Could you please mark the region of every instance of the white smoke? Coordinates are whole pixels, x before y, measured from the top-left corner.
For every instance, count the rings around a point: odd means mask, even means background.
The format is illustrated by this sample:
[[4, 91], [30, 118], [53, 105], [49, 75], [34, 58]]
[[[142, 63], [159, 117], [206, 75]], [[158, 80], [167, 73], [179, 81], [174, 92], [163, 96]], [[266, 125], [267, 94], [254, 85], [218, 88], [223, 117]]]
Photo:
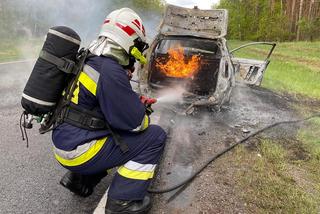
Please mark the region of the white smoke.
[[83, 41], [82, 45], [85, 46], [95, 39], [106, 16], [113, 10], [123, 7], [129, 7], [136, 11], [141, 17], [144, 23], [149, 40], [155, 35], [157, 27], [160, 23], [161, 15], [153, 12], [134, 7], [133, 1], [99, 0], [93, 0], [89, 1], [85, 0], [48, 0], [44, 1], [34, 0], [10, 0], [5, 3], [3, 10], [11, 12], [7, 12], [15, 22], [11, 24], [12, 32], [25, 34], [28, 38], [32, 37], [44, 37], [47, 32], [47, 29], [53, 26], [64, 25], [72, 28], [79, 34]]
[[183, 94], [186, 92], [185, 88], [181, 87], [182, 86], [179, 86], [171, 88], [161, 90], [159, 91], [157, 101], [159, 103], [178, 103], [182, 102], [183, 98]]

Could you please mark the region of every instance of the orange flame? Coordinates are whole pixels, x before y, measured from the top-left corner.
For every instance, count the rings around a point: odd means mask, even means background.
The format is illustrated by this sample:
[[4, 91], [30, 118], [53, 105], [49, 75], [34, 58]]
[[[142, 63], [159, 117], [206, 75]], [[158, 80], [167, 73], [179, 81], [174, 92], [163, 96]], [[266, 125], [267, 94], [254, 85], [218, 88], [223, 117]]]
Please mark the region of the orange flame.
[[181, 46], [177, 48], [168, 50], [168, 55], [169, 55], [167, 60], [165, 63], [161, 62], [159, 58], [157, 59], [156, 60], [156, 67], [167, 76], [171, 77], [184, 78], [191, 78], [199, 71], [200, 65], [200, 58], [202, 58], [198, 55], [194, 55], [188, 60], [186, 59], [184, 54], [184, 50]]

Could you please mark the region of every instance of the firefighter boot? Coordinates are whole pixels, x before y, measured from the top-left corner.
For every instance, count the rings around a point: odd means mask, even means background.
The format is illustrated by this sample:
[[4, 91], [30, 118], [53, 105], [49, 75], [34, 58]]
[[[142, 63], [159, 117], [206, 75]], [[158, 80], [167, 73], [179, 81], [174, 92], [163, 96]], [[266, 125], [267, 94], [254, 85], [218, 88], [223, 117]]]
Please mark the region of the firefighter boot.
[[151, 200], [149, 196], [145, 196], [143, 200], [139, 201], [128, 201], [116, 200], [109, 198], [107, 200], [105, 211], [106, 214], [147, 214], [148, 212], [151, 208]]
[[61, 181], [60, 179], [60, 184], [71, 191], [72, 192], [82, 197], [86, 197], [90, 196], [93, 192], [94, 187], [101, 181], [101, 179], [107, 175], [107, 172], [91, 175], [83, 175], [69, 171], [62, 177]]

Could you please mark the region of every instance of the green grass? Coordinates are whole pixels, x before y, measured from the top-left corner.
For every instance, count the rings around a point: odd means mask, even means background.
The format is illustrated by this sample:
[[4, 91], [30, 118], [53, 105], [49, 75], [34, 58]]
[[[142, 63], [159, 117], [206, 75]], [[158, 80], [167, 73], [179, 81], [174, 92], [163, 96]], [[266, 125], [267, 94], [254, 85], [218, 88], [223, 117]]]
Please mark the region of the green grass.
[[316, 168], [318, 168], [319, 174], [319, 178], [320, 176], [320, 128], [320, 118], [315, 118], [310, 122], [311, 124], [307, 127], [309, 128], [299, 130], [298, 137], [298, 138], [304, 145], [306, 149], [310, 154], [311, 159], [315, 161], [318, 165]]
[[[320, 41], [316, 42], [312, 42], [302, 41], [300, 42], [286, 42], [278, 43], [274, 52], [275, 54], [279, 54], [291, 57], [302, 57], [308, 59], [314, 59], [319, 60]], [[239, 46], [251, 42], [249, 41], [243, 41], [231, 40], [227, 42], [229, 43], [230, 50]], [[264, 46], [251, 46], [250, 49], [258, 49], [266, 51], [269, 50], [268, 46], [262, 45]]]
[[17, 60], [36, 58], [38, 55], [43, 43], [42, 39], [13, 39], [15, 40], [2, 39], [0, 42], [0, 62], [7, 62]]
[[249, 151], [242, 146], [236, 149], [236, 155], [232, 156], [235, 164], [239, 165], [239, 171], [236, 176], [240, 190], [240, 194], [246, 205], [246, 208], [249, 213], [318, 213], [320, 208], [320, 188], [319, 181], [320, 183], [319, 173], [315, 164], [320, 162], [314, 162], [313, 158], [296, 163], [294, 163], [288, 158], [290, 151], [286, 148], [280, 142], [267, 140], [261, 140], [255, 151]]
[[[276, 140], [259, 139], [260, 142], [254, 150], [249, 150], [242, 146], [236, 149], [236, 154], [231, 157], [240, 169], [235, 178], [239, 180], [238, 186], [241, 197], [247, 205], [246, 208], [249, 213], [320, 213], [320, 123], [320, 119], [313, 119], [298, 130], [297, 134], [290, 139], [285, 138]], [[271, 58], [271, 62], [265, 74], [262, 84], [262, 86], [281, 93], [288, 93], [294, 96], [300, 97], [301, 95], [308, 98], [320, 99], [320, 42], [289, 42], [278, 44]], [[245, 58], [264, 59], [268, 52], [267, 46], [253, 46], [240, 51], [234, 56]], [[302, 115], [309, 115], [311, 110], [320, 109], [315, 106], [305, 106], [309, 104], [303, 102], [296, 107], [298, 112]], [[229, 41], [229, 48], [230, 50], [246, 43], [241, 41]]]
[[[286, 43], [278, 43], [271, 58], [271, 62], [265, 74], [262, 84], [262, 86], [270, 89], [284, 93], [289, 93], [293, 95], [302, 95], [311, 98], [320, 99], [320, 42], [288, 42]], [[253, 46], [244, 49], [235, 54], [236, 57], [263, 59], [267, 54], [268, 50], [267, 46]], [[229, 46], [230, 50], [248, 42], [240, 41], [229, 41]]]

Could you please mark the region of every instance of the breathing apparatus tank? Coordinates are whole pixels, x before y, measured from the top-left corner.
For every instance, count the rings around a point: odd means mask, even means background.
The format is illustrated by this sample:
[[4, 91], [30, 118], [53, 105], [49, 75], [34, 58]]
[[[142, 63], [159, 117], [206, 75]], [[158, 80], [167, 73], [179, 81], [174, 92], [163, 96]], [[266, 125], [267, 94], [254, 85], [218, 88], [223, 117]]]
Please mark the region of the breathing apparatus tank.
[[38, 116], [42, 116], [53, 110], [56, 107], [57, 103], [61, 97], [64, 89], [72, 76], [76, 72], [76, 68], [75, 64], [81, 40], [78, 34], [70, 28], [63, 26], [58, 26], [50, 28], [39, 56], [23, 91], [21, 103], [24, 109], [26, 114]]
[[28, 146], [28, 139], [26, 129], [30, 129], [33, 127], [32, 122], [35, 120], [42, 125], [38, 131], [42, 134], [50, 131], [58, 118], [59, 113], [61, 110], [66, 97], [70, 97], [69, 92], [73, 82], [78, 75], [81, 64], [82, 66], [88, 52], [82, 49], [79, 51], [81, 39], [77, 33], [70, 28], [63, 26], [57, 26], [49, 29], [44, 43], [42, 49], [24, 89], [22, 95], [21, 104], [24, 110], [20, 118], [20, 128], [23, 140], [27, 139], [27, 148]]

